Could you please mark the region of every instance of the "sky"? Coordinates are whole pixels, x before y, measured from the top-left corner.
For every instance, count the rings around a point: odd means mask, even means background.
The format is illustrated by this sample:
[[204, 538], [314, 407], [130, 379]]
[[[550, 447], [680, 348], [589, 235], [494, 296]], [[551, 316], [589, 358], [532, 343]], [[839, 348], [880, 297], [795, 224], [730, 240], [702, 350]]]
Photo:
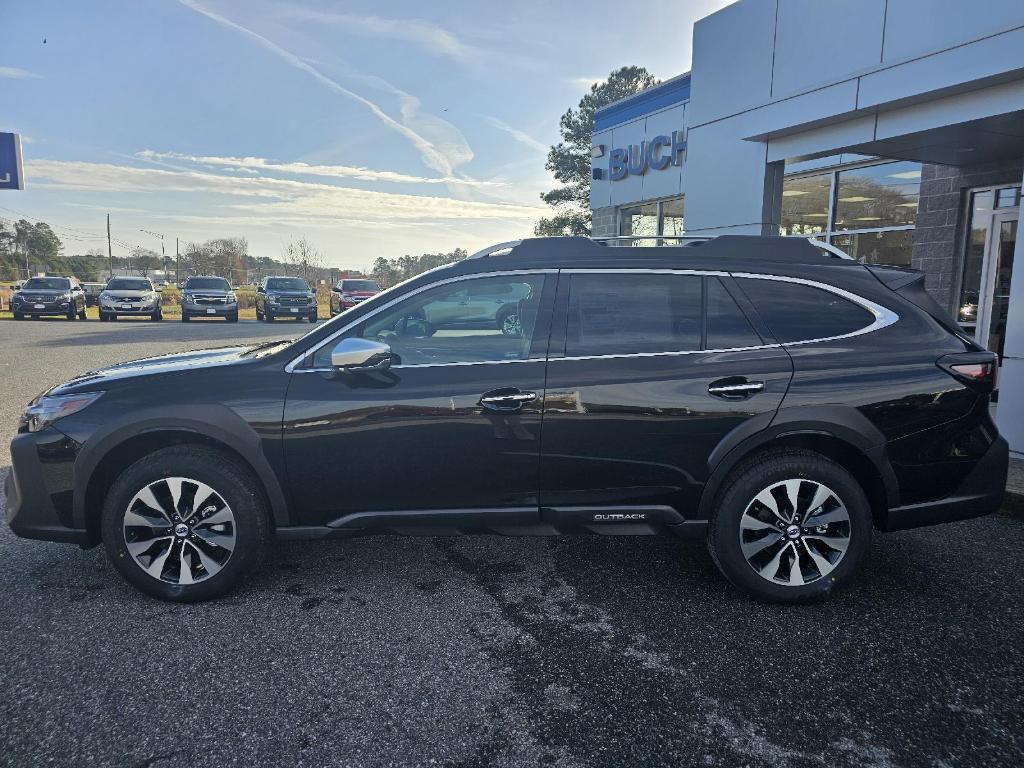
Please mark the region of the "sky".
[[0, 3], [0, 130], [22, 133], [26, 190], [0, 192], [0, 219], [46, 220], [63, 240], [67, 255], [105, 247], [106, 214], [110, 213], [117, 256], [135, 245], [159, 250], [158, 232], [173, 254], [174, 242], [245, 236], [251, 255], [279, 257], [288, 242], [307, 235], [333, 267], [366, 269], [377, 257], [468, 249], [529, 235], [536, 219], [549, 213], [538, 195], [556, 184], [544, 167], [548, 147], [558, 141], [558, 119], [596, 81], [622, 65], [642, 65], [662, 80], [690, 69], [692, 23], [727, 4], [727, 0], [649, 0], [639, 9], [608, 1], [341, 2], [278, 0], [34, 0], [30, 3]]

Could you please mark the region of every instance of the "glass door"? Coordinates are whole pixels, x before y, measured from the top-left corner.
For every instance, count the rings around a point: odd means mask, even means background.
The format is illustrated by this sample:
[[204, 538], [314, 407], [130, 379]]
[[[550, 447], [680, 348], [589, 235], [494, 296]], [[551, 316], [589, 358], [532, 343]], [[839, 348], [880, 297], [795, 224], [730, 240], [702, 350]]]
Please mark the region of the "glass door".
[[978, 310], [977, 340], [1002, 358], [1005, 336], [1012, 273], [1019, 215], [1016, 209], [993, 214], [982, 280], [983, 290]]

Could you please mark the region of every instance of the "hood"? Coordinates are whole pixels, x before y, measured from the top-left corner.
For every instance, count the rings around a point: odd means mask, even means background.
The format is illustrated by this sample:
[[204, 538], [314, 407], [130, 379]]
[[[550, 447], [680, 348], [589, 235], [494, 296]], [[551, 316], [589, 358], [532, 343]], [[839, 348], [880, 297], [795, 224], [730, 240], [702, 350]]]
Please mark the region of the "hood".
[[63, 394], [104, 388], [107, 383], [144, 376], [183, 372], [196, 369], [237, 364], [241, 362], [247, 362], [253, 358], [242, 357], [243, 353], [265, 344], [255, 345], [227, 347], [199, 350], [140, 359], [117, 364], [83, 374], [54, 387], [45, 394]]
[[23, 298], [29, 298], [37, 296], [46, 296], [46, 297], [63, 295], [67, 293], [72, 289], [54, 289], [33, 288], [29, 289], [21, 289], [15, 293]]
[[102, 292], [113, 298], [146, 298], [150, 296], [152, 292], [148, 290], [111, 290], [107, 289]]
[[221, 297], [225, 296], [229, 293], [233, 292], [233, 289], [183, 289], [181, 294], [186, 294], [198, 296], [202, 296]]
[[312, 291], [306, 290], [284, 290], [268, 289], [265, 294], [281, 297], [295, 297], [306, 298], [313, 295]]

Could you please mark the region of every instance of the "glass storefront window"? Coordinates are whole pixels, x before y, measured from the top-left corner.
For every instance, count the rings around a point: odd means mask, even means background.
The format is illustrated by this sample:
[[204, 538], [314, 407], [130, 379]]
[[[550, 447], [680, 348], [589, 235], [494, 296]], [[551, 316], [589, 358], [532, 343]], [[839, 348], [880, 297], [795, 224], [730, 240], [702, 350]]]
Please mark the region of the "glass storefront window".
[[912, 242], [913, 230], [887, 231], [837, 235], [832, 238], [832, 243], [845, 251], [853, 258], [863, 263], [909, 267], [911, 263]]
[[839, 172], [837, 181], [836, 210], [834, 228], [838, 230], [852, 230], [909, 225], [915, 225], [921, 178], [921, 164], [909, 162], [898, 162], [868, 166]]
[[973, 332], [976, 326], [978, 309], [980, 299], [982, 272], [990, 222], [990, 215], [994, 202], [994, 192], [989, 190], [972, 193], [971, 198], [970, 217], [961, 287], [961, 295], [957, 313], [959, 322], [964, 329]]
[[619, 234], [625, 236], [643, 236], [651, 239], [628, 241], [620, 241], [616, 244], [647, 247], [656, 245], [660, 242], [666, 244], [677, 244], [658, 240], [657, 236], [678, 237], [684, 233], [684, 221], [683, 217], [684, 201], [682, 197], [656, 202], [620, 209], [620, 219]]
[[791, 235], [812, 234], [826, 230], [828, 226], [829, 196], [831, 189], [831, 173], [784, 179], [782, 197], [782, 235]]

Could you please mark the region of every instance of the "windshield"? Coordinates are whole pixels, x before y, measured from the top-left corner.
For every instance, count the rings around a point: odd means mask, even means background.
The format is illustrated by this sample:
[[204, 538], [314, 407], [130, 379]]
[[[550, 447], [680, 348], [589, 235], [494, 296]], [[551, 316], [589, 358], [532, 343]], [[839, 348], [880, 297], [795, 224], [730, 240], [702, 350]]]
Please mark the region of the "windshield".
[[142, 279], [129, 279], [119, 278], [110, 280], [106, 286], [106, 290], [135, 291], [152, 291], [152, 285], [148, 280]]
[[343, 280], [341, 286], [341, 290], [346, 291], [369, 291], [376, 292], [380, 290], [380, 288], [377, 283], [371, 280]]
[[310, 290], [306, 282], [299, 278], [269, 278], [266, 286], [267, 290], [296, 291], [308, 291]]
[[41, 290], [69, 290], [71, 286], [69, 278], [31, 278], [24, 284], [23, 289], [30, 290], [34, 289]]
[[206, 277], [197, 278], [193, 277], [188, 279], [184, 286], [183, 290], [220, 290], [225, 291], [230, 290], [230, 286], [224, 278]]

